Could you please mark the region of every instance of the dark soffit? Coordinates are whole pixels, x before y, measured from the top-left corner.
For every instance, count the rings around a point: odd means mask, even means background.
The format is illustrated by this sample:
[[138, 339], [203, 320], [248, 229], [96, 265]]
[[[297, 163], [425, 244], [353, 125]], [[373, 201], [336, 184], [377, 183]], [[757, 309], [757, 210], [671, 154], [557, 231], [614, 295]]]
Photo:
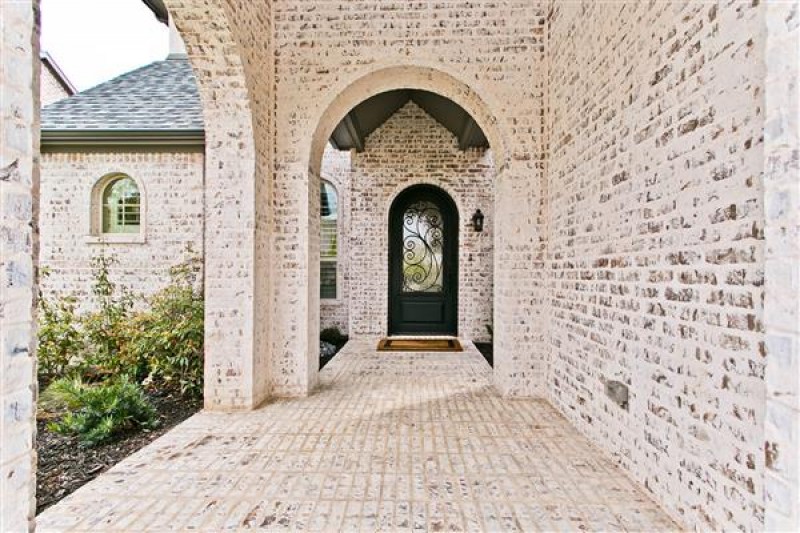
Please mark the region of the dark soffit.
[[490, 145], [484, 133], [468, 112], [450, 99], [431, 92], [413, 89], [401, 89], [378, 94], [360, 103], [349, 112], [336, 127], [330, 139], [332, 145], [339, 150], [355, 149], [359, 151], [363, 150], [365, 139], [408, 102], [412, 101], [459, 139], [459, 145], [462, 150], [474, 147], [486, 148]]

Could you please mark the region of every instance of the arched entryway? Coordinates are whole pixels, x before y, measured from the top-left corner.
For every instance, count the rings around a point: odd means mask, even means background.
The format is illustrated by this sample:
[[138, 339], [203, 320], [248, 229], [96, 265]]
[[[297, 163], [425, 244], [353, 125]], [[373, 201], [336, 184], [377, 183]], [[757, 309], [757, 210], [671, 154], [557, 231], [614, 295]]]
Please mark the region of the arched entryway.
[[458, 278], [459, 264], [458, 253], [459, 215], [455, 202], [443, 189], [430, 185], [417, 185], [405, 189], [393, 202], [389, 214], [388, 258], [388, 331], [389, 335], [402, 334], [429, 334], [456, 335], [458, 320]]
[[[377, 69], [343, 86], [322, 110], [309, 145], [307, 192], [301, 194], [308, 199], [308, 213], [316, 215], [308, 224], [309, 249], [307, 313], [309, 317], [307, 335], [309, 349], [319, 334], [321, 322], [326, 329], [340, 316], [324, 316], [335, 305], [348, 305], [346, 318], [351, 338], [392, 334], [457, 334], [468, 340], [486, 334], [493, 322], [494, 236], [494, 189], [507, 165], [507, 148], [496, 119], [482, 98], [464, 82], [431, 67], [404, 65]], [[445, 205], [452, 208], [454, 228], [452, 273], [455, 283], [440, 317], [444, 324], [392, 326], [403, 301], [390, 298], [389, 261], [389, 215], [393, 201], [400, 199], [406, 189], [422, 185], [439, 189], [450, 199]], [[340, 242], [347, 250], [339, 263], [341, 296], [350, 303], [320, 298], [320, 260], [317, 254], [320, 231], [320, 184], [325, 180], [337, 183], [342, 205], [348, 205], [341, 215]], [[429, 126], [418, 130], [417, 137], [437, 128], [450, 131], [430, 144], [399, 133], [402, 128], [426, 119]], [[465, 223], [478, 209], [487, 214], [487, 229], [482, 233], [475, 232]], [[464, 122], [448, 121], [446, 116], [431, 113], [431, 106], [447, 105], [459, 112], [449, 115]], [[434, 303], [405, 302], [436, 317]], [[392, 110], [390, 119], [374, 120], [379, 108]], [[316, 360], [316, 349], [309, 351], [309, 369]], [[469, 117], [473, 138], [462, 126]], [[458, 299], [458, 287], [473, 292]], [[484, 135], [482, 148], [474, 141]]]

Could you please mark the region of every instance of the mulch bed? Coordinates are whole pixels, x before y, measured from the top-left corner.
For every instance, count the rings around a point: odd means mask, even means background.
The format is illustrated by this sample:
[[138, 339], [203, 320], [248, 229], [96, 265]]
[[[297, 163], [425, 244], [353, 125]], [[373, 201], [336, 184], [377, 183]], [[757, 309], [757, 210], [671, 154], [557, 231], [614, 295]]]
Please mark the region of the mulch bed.
[[38, 458], [37, 481], [37, 513], [41, 512], [76, 490], [131, 454], [143, 447], [195, 413], [202, 408], [202, 400], [192, 400], [170, 394], [147, 394], [158, 413], [160, 424], [155, 430], [138, 430], [122, 436], [119, 440], [92, 448], [80, 447], [77, 437], [61, 435], [47, 429], [47, 421], [37, 420], [37, 448]]
[[489, 342], [474, 342], [474, 344], [487, 361], [489, 365], [493, 367], [493, 343]]

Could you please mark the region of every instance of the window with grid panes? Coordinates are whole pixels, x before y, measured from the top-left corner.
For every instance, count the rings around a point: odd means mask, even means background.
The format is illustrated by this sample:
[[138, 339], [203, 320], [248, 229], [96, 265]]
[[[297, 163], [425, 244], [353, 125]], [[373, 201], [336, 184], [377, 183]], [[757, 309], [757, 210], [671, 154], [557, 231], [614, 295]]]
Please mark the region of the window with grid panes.
[[139, 189], [132, 178], [125, 176], [121, 176], [109, 182], [103, 191], [102, 200], [102, 232], [106, 234], [131, 233], [139, 233], [141, 226], [141, 201]]

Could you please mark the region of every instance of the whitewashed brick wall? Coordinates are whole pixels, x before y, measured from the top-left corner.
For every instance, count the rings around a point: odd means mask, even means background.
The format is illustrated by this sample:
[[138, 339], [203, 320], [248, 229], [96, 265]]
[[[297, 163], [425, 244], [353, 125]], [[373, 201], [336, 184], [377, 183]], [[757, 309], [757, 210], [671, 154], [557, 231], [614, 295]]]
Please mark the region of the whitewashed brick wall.
[[[252, 352], [245, 377], [251, 388], [249, 395], [253, 406], [263, 402], [269, 395], [290, 396], [307, 395], [316, 384], [318, 361], [307, 358], [299, 369], [292, 364], [287, 364], [276, 331], [283, 331], [282, 314], [284, 307], [280, 300], [275, 300], [275, 283], [274, 264], [277, 256], [276, 251], [280, 237], [276, 235], [275, 214], [280, 205], [274, 195], [274, 148], [276, 140], [275, 119], [275, 77], [273, 23], [273, 0], [226, 0], [225, 8], [243, 65], [252, 121], [253, 150], [252, 161], [244, 160], [249, 171], [253, 173], [253, 188], [240, 199], [247, 212], [253, 212], [252, 244], [253, 252], [250, 286], [245, 290], [252, 296]], [[244, 230], [237, 217], [237, 204], [230, 204], [223, 213], [225, 224]], [[224, 123], [217, 133], [228, 139], [238, 141], [240, 147], [249, 141], [247, 136], [232, 132]], [[306, 320], [314, 324], [319, 324], [319, 306], [306, 310]], [[231, 298], [224, 281], [220, 280], [220, 298]], [[318, 334], [306, 340], [318, 350]], [[219, 258], [223, 265], [228, 262], [224, 253]], [[225, 346], [220, 346], [220, 356], [225, 357]], [[319, 193], [309, 200], [319, 203]], [[221, 48], [221, 52], [231, 53], [229, 49]], [[204, 23], [215, 25], [214, 19]]]
[[[549, 67], [548, 256], [550, 268], [550, 390], [552, 401], [582, 432], [607, 451], [679, 521], [702, 530], [763, 530], [765, 380], [764, 291], [764, 6], [756, 2], [626, 2], [588, 2], [554, 3], [549, 32]], [[629, 385], [629, 408], [624, 411], [606, 396], [603, 385], [613, 379]]]
[[[195, 255], [203, 255], [204, 212], [203, 197], [204, 157], [202, 153], [134, 152], [44, 153], [41, 163], [40, 227], [41, 237], [40, 265], [50, 271], [42, 280], [43, 295], [74, 294], [88, 304], [93, 280], [91, 264], [93, 258], [103, 255], [116, 258], [117, 263], [112, 269], [112, 279], [138, 294], [149, 295], [169, 283], [169, 268]], [[100, 240], [91, 231], [91, 217], [97, 217], [99, 205], [92, 206], [93, 187], [107, 174], [122, 173], [130, 176], [138, 182], [143, 202], [143, 243], [116, 243]]]
[[[420, 2], [303, 2], [291, 0], [258, 3], [170, 0], [183, 11], [178, 22], [201, 75], [210, 123], [225, 125], [211, 135], [208, 202], [221, 210], [209, 218], [247, 229], [257, 219], [272, 231], [244, 231], [230, 239], [207, 238], [211, 265], [216, 265], [209, 332], [213, 353], [226, 345], [234, 348], [211, 358], [221, 384], [210, 390], [213, 406], [251, 406], [256, 384], [266, 361], [275, 394], [304, 394], [313, 386], [318, 278], [315, 240], [321, 147], [334, 125], [353, 105], [379, 91], [408, 86], [433, 90], [462, 104], [488, 129], [497, 160], [495, 240], [496, 384], [509, 395], [547, 395], [587, 435], [609, 452], [681, 522], [701, 528], [761, 529], [764, 525], [764, 470], [791, 489], [788, 497], [769, 503], [770, 512], [791, 514], [798, 504], [793, 462], [785, 466], [778, 459], [797, 456], [796, 439], [785, 456], [763, 455], [767, 358], [781, 352], [766, 347], [764, 289], [764, 177], [765, 67], [765, 3], [484, 1]], [[602, 387], [614, 378], [631, 386], [630, 406], [625, 412], [606, 398]], [[271, 210], [265, 213], [247, 202], [247, 177], [268, 193]], [[265, 308], [272, 310], [270, 355], [258, 350]], [[794, 4], [784, 3], [773, 18], [794, 32]], [[776, 142], [786, 167], [793, 168], [793, 151]], [[254, 257], [230, 257], [231, 252], [264, 246]], [[257, 305], [257, 297], [266, 287], [272, 305]], [[236, 294], [236, 305], [220, 305], [228, 294]], [[235, 42], [244, 62], [225, 46]], [[274, 170], [274, 187], [263, 178]], [[206, 18], [223, 22], [203, 28]]]
[[546, 3], [519, 0], [431, 2], [306, 2], [294, 0], [273, 1], [275, 38], [276, 92], [275, 198], [276, 258], [274, 284], [281, 311], [275, 339], [283, 351], [274, 355], [281, 365], [303, 365], [297, 354], [308, 353], [309, 361], [316, 356], [309, 349], [315, 326], [305, 319], [309, 309], [319, 308], [317, 301], [297, 297], [320, 283], [314, 272], [318, 261], [308, 244], [317, 215], [309, 198], [320, 195], [314, 172], [318, 173], [325, 144], [335, 124], [354, 106], [376, 93], [397, 88], [416, 88], [437, 92], [463, 106], [487, 132], [497, 164], [495, 199], [502, 217], [495, 220], [495, 267], [496, 382], [509, 395], [546, 395], [545, 327], [541, 319], [546, 295], [541, 282], [544, 278], [542, 214], [544, 158], [543, 117], [545, 67]]
[[203, 107], [206, 136], [205, 206], [206, 210], [205, 263], [206, 329], [205, 406], [215, 410], [250, 409], [263, 402], [273, 390], [273, 381], [282, 381], [279, 368], [270, 360], [273, 347], [271, 327], [280, 327], [273, 318], [272, 281], [270, 259], [275, 243], [270, 233], [272, 212], [271, 182], [273, 131], [273, 66], [271, 1], [263, 0], [257, 3], [244, 0], [165, 0], [184, 42], [199, 86]]
[[19, 532], [33, 530], [35, 509], [35, 400], [36, 396], [33, 306], [36, 277], [34, 260], [38, 243], [34, 223], [36, 206], [34, 199], [38, 191], [39, 95], [39, 0], [20, 0], [13, 2], [0, 2], [0, 400], [2, 404], [0, 417], [0, 531]]
[[764, 484], [766, 504], [765, 529], [769, 531], [800, 531], [800, 90], [797, 85], [800, 74], [800, 1], [766, 3], [767, 40], [765, 49], [766, 69], [765, 87], [764, 184], [766, 225], [765, 230], [765, 319], [767, 355], [766, 375], [767, 397], [765, 424], [765, 477]]
[[[423, 2], [168, 0], [200, 81], [208, 131], [206, 177], [207, 406], [217, 409], [251, 408], [269, 395], [306, 395], [316, 383], [316, 336], [319, 328], [317, 232], [321, 149], [334, 125], [356, 104], [379, 91], [405, 87], [433, 90], [463, 105], [487, 131], [495, 158], [494, 275], [496, 383], [505, 394], [547, 396], [585, 434], [609, 453], [683, 524], [700, 529], [758, 529], [795, 526], [798, 506], [796, 382], [782, 378], [797, 375], [797, 280], [796, 219], [797, 151], [796, 147], [797, 11], [796, 2], [533, 2], [518, 0]], [[627, 411], [608, 400], [603, 389], [609, 379], [627, 383], [631, 394]], [[19, 427], [30, 428], [29, 414]]]

